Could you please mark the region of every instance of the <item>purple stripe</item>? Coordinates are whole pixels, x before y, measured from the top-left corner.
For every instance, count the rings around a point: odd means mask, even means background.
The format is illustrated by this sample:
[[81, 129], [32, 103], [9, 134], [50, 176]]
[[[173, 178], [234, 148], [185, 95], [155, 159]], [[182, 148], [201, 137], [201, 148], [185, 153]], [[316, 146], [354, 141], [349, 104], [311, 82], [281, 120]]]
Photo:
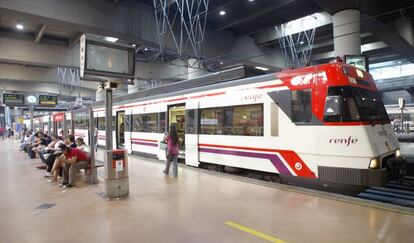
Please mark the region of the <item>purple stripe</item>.
[[158, 144], [156, 143], [150, 143], [142, 142], [132, 141], [132, 144], [142, 145], [147, 146], [158, 147]]
[[249, 152], [239, 151], [227, 150], [215, 149], [203, 148], [199, 148], [199, 152], [213, 153], [220, 154], [224, 154], [229, 155], [246, 157], [257, 158], [266, 159], [270, 160], [279, 172], [280, 174], [287, 175], [292, 175], [291, 173], [281, 160], [279, 158], [276, 154], [255, 153]]

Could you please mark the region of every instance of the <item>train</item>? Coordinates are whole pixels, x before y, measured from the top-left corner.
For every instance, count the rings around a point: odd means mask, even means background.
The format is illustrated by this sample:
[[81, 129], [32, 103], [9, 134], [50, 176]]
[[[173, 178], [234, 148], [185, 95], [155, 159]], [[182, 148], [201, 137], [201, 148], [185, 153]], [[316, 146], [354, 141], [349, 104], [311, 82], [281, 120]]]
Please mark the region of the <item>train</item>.
[[[367, 72], [340, 62], [293, 69], [288, 69], [280, 72], [235, 80], [144, 97], [130, 94], [114, 99], [112, 125], [114, 129], [113, 136], [113, 147], [126, 149], [128, 153], [154, 157], [160, 160], [165, 160], [165, 152], [159, 147], [170, 126], [176, 126], [179, 137], [180, 157], [186, 165], [196, 167], [209, 164], [279, 175], [283, 182], [296, 185], [341, 190], [353, 190], [386, 184], [391, 167], [400, 166], [404, 163], [399, 144], [372, 76]], [[101, 105], [93, 107], [98, 136], [98, 145], [103, 146], [105, 142], [105, 108]], [[83, 129], [75, 124], [75, 135], [87, 137], [88, 129]]]

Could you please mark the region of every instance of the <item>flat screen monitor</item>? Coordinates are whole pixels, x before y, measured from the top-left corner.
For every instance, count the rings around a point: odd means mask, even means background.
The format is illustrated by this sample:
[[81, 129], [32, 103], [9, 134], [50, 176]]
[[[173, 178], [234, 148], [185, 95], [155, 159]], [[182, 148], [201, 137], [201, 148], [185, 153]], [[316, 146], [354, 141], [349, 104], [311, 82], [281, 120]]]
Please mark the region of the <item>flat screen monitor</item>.
[[369, 72], [369, 68], [368, 57], [365, 55], [345, 55], [344, 58], [345, 63], [356, 67], [356, 68]]
[[38, 101], [40, 106], [56, 106], [58, 101], [57, 96], [51, 95], [39, 95]]
[[3, 103], [7, 105], [24, 105], [25, 103], [25, 96], [24, 94], [10, 93], [4, 93], [3, 96]]
[[88, 77], [105, 77], [120, 78], [133, 79], [135, 71], [135, 49], [129, 46], [114, 44], [88, 39], [84, 35], [81, 39], [81, 57], [80, 61], [81, 67], [81, 78]]

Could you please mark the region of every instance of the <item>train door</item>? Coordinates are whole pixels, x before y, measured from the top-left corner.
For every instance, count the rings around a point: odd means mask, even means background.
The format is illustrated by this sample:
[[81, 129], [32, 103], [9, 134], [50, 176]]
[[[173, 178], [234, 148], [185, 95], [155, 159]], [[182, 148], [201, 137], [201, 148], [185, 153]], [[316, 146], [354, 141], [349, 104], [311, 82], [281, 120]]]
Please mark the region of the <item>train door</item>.
[[199, 141], [198, 130], [198, 118], [199, 102], [193, 100], [186, 102], [186, 122], [185, 145], [185, 164], [198, 167], [199, 163], [199, 158], [198, 145]]
[[116, 114], [116, 138], [117, 144], [116, 142], [117, 148], [125, 148], [125, 111], [118, 111]]
[[179, 158], [185, 158], [185, 111], [186, 109], [185, 104], [178, 104], [174, 105], [168, 106], [168, 130], [170, 126], [175, 126], [176, 128], [179, 140], [179, 148], [180, 152], [179, 154]]

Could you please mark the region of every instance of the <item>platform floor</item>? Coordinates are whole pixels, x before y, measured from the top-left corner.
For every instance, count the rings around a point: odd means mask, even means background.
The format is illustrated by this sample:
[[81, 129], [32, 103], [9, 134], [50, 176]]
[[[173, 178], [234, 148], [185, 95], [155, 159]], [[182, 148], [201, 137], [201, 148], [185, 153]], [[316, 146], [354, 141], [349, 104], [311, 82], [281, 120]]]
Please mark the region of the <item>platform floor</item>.
[[[279, 242], [347, 242], [413, 242], [414, 232], [414, 216], [406, 215], [369, 207], [342, 202], [241, 181], [199, 170], [180, 167], [178, 179], [164, 176], [162, 163], [148, 159], [135, 157], [130, 159], [130, 198], [122, 201], [107, 201], [100, 196], [104, 191], [104, 182], [97, 185], [82, 185], [76, 188], [62, 189], [55, 184], [48, 184], [42, 176], [44, 172], [35, 168], [39, 160], [29, 160], [25, 154], [17, 151], [17, 141], [0, 141], [0, 243], [45, 243], [138, 242]], [[55, 204], [50, 208], [36, 209], [43, 204]]]

